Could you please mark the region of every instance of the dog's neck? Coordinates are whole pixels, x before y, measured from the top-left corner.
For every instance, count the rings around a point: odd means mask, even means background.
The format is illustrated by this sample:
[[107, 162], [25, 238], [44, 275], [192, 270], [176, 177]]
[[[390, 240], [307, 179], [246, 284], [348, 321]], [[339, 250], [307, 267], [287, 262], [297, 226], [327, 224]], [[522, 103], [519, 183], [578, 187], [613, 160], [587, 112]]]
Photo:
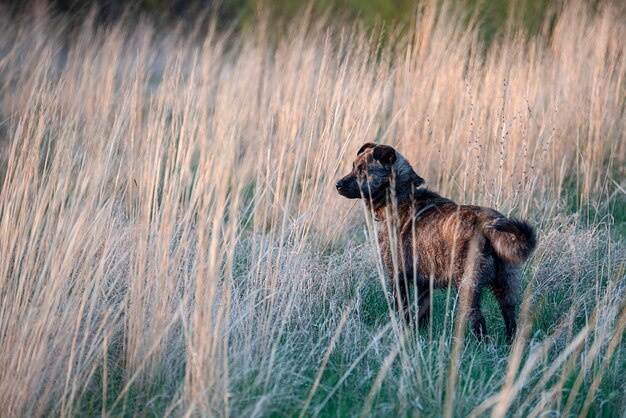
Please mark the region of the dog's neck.
[[374, 214], [377, 221], [384, 221], [389, 217], [400, 224], [402, 224], [413, 217], [419, 211], [429, 205], [435, 205], [439, 203], [447, 201], [447, 199], [443, 198], [439, 195], [425, 188], [419, 188], [415, 187], [410, 190], [410, 192], [402, 194], [395, 194], [387, 193], [383, 198], [373, 201], [369, 200], [366, 202], [369, 208]]
[[389, 217], [392, 220], [397, 220], [401, 224], [410, 218], [412, 210], [411, 209], [412, 205], [408, 202], [403, 203], [399, 202], [395, 205], [390, 201], [384, 205], [378, 205], [377, 207], [371, 208], [375, 216], [375, 220], [383, 222]]

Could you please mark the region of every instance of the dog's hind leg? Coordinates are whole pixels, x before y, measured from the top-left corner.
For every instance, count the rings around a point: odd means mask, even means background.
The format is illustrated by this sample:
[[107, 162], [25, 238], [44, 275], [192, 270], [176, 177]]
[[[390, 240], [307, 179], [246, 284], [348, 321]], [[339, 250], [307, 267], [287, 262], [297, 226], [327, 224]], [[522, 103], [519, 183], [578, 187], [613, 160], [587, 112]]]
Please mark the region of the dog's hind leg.
[[486, 321], [481, 311], [481, 307], [482, 291], [483, 287], [480, 281], [473, 277], [465, 277], [459, 288], [459, 306], [462, 314], [468, 316], [472, 326], [473, 330], [478, 339], [482, 341], [487, 335], [487, 328]]
[[486, 321], [483, 315], [480, 307], [482, 296], [482, 286], [476, 285], [471, 295], [470, 307], [469, 314], [469, 318], [472, 324], [473, 330], [479, 340], [483, 340], [487, 335], [487, 328]]
[[517, 328], [516, 313], [517, 304], [518, 304], [521, 292], [520, 281], [520, 270], [518, 266], [513, 266], [507, 263], [500, 261], [497, 266], [497, 275], [495, 283], [492, 286], [493, 293], [499, 304], [504, 320], [507, 340], [512, 341], [515, 336]]
[[473, 328], [473, 330], [478, 339], [482, 341], [488, 335], [486, 321], [481, 311], [481, 304], [483, 287], [492, 282], [495, 274], [494, 261], [493, 257], [484, 257], [481, 250], [483, 247], [482, 242], [478, 240], [474, 240], [471, 245], [466, 260], [463, 277], [457, 285], [459, 290], [459, 297], [461, 313], [468, 316]]

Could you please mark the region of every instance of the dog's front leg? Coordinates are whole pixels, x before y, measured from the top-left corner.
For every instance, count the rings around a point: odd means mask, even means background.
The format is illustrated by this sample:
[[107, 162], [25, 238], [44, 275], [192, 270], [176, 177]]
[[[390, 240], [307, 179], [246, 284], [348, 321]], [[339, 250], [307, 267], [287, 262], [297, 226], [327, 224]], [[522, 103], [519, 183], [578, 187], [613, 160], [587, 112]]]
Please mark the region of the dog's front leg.
[[418, 297], [418, 314], [417, 316], [419, 325], [425, 325], [429, 320], [431, 308], [431, 298], [429, 285], [419, 285], [419, 283], [417, 287]]
[[404, 318], [407, 324], [411, 323], [410, 319], [409, 300], [409, 290], [406, 282], [400, 273], [401, 278], [396, 276], [393, 280], [392, 278], [392, 283], [391, 288], [394, 301], [394, 305], [399, 315]]

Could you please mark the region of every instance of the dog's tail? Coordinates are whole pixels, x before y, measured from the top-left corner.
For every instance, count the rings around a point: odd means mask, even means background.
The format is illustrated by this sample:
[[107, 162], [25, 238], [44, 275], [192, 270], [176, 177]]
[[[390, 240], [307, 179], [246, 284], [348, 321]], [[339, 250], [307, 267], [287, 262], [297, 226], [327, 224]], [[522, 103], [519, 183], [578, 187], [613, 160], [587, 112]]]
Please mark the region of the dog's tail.
[[515, 265], [520, 264], [527, 260], [532, 254], [536, 247], [536, 234], [534, 228], [527, 223], [516, 219], [500, 218], [493, 223], [487, 224], [482, 228], [496, 253], [505, 261]]

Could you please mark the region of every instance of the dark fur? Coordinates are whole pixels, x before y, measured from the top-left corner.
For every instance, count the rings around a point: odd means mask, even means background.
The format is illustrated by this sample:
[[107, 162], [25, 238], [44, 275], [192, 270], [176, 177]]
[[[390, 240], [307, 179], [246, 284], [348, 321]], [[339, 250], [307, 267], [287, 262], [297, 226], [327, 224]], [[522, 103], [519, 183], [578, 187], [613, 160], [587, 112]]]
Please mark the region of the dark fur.
[[383, 261], [391, 279], [391, 287], [397, 307], [410, 322], [409, 299], [409, 285], [416, 284], [418, 294], [418, 306], [417, 319], [422, 322], [428, 319], [430, 310], [430, 280], [435, 288], [445, 288], [451, 283], [458, 287], [462, 310], [468, 313], [475, 333], [481, 338], [487, 335], [487, 326], [480, 309], [482, 291], [486, 287], [492, 290], [500, 306], [505, 323], [507, 339], [512, 339], [516, 331], [516, 309], [520, 296], [520, 265], [529, 258], [536, 246], [535, 230], [523, 221], [508, 218], [493, 209], [466, 205], [459, 205], [431, 191], [420, 187], [424, 181], [404, 158], [390, 146], [367, 143], [359, 150], [351, 172], [336, 183], [339, 194], [348, 198], [362, 198], [381, 223], [378, 235]]

